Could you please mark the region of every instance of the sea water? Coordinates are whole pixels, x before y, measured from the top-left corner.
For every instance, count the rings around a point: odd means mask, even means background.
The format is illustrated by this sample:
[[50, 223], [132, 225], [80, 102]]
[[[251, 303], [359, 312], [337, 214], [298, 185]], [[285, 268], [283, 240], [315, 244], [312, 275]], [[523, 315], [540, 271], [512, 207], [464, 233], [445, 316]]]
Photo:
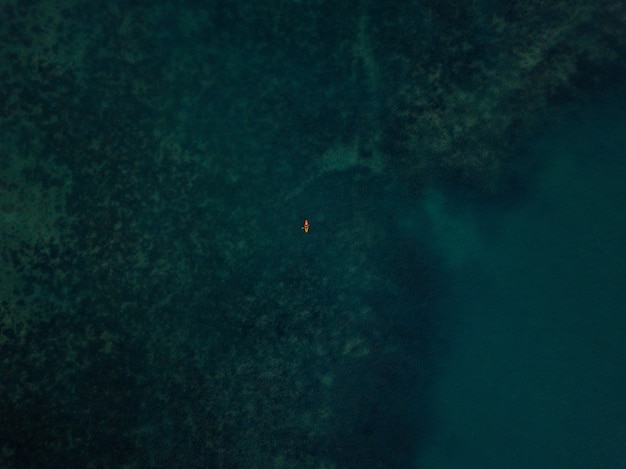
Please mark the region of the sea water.
[[442, 330], [447, 337], [448, 351], [435, 386], [435, 427], [416, 458], [416, 466], [427, 468], [609, 468], [626, 467], [626, 112], [626, 100], [605, 97], [572, 110], [565, 118], [536, 136], [532, 151], [542, 164], [527, 194], [506, 209], [475, 203], [457, 206], [452, 214], [446, 211], [441, 192], [429, 197], [425, 203], [431, 214], [433, 229], [440, 231], [440, 249], [456, 279]]

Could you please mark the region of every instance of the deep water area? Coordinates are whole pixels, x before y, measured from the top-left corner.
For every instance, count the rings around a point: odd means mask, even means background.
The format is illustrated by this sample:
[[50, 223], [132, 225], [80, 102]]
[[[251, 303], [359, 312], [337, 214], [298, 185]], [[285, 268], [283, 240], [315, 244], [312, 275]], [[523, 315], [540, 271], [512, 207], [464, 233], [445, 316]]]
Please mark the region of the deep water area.
[[495, 2], [270, 0], [263, 2], [210, 0], [159, 2], [6, 0], [0, 10], [0, 468], [80, 467], [261, 469], [602, 468], [626, 467], [626, 143], [626, 4], [622, 2]]
[[[444, 317], [450, 348], [437, 381], [434, 404], [438, 421], [425, 449], [419, 453], [417, 467], [439, 468], [458, 467], [573, 467], [625, 467], [626, 409], [625, 388], [626, 288], [626, 184], [626, 97], [623, 93], [600, 96], [594, 101], [570, 111], [562, 122], [548, 126], [533, 144], [533, 150], [547, 161], [523, 200], [505, 210], [480, 204], [456, 204], [451, 216], [457, 229], [466, 234], [478, 233], [464, 249], [462, 262], [454, 265], [457, 275]], [[450, 254], [450, 245], [442, 248]]]

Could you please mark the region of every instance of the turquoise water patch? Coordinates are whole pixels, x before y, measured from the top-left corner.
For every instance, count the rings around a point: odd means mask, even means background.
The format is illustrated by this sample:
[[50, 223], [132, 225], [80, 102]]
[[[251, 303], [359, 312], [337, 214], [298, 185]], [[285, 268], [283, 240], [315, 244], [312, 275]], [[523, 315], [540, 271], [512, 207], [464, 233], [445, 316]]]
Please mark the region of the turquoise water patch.
[[[434, 468], [624, 467], [626, 460], [626, 288], [626, 185], [626, 117], [617, 106], [599, 107], [603, 110], [578, 109], [537, 139], [533, 150], [546, 164], [525, 201], [501, 214], [485, 207], [469, 207], [474, 221], [457, 222], [480, 227], [470, 232], [475, 248], [464, 256], [472, 262], [457, 264], [457, 282], [446, 320], [450, 349], [436, 392], [436, 428], [417, 459], [417, 467]], [[454, 245], [441, 247], [450, 259], [460, 259]]]

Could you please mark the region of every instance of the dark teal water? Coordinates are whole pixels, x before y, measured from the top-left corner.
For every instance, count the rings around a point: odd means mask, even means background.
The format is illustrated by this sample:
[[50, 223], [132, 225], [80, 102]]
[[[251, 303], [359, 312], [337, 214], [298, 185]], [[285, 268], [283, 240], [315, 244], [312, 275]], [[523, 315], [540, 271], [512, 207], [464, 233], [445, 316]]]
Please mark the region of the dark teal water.
[[457, 278], [446, 318], [450, 349], [436, 386], [436, 428], [424, 450], [416, 457], [419, 468], [540, 467], [597, 468], [626, 466], [626, 205], [626, 103], [621, 96], [604, 96], [572, 111], [562, 122], [547, 126], [543, 134], [536, 137], [532, 149], [546, 162], [526, 198], [508, 209], [496, 212], [487, 206], [467, 205], [453, 215], [437, 213], [438, 217], [450, 217], [449, 226], [458, 232], [441, 247], [455, 263]]
[[626, 5], [622, 2], [493, 2], [285, 0], [152, 2], [6, 0], [0, 7], [0, 468], [78, 467], [266, 469], [626, 468], [626, 112], [623, 77], [626, 73]]

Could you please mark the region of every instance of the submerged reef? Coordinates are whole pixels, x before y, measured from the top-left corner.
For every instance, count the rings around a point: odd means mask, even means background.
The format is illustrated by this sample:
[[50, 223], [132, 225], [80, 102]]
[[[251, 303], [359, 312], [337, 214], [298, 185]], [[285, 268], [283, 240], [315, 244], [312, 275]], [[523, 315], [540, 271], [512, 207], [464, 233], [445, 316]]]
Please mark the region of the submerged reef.
[[[429, 429], [429, 388], [443, 346], [436, 332], [438, 297], [447, 282], [436, 257], [423, 242], [397, 227], [393, 205], [413, 201], [424, 186], [438, 178], [451, 179], [498, 198], [509, 180], [529, 168], [520, 149], [549, 104], [578, 98], [583, 91], [610, 84], [612, 72], [623, 69], [625, 11], [624, 2], [511, 2], [501, 6], [486, 2], [357, 2], [275, 0], [266, 2], [182, 1], [151, 6], [149, 2], [7, 1], [0, 8], [0, 104], [0, 465], [4, 467], [85, 467], [346, 468], [407, 467]], [[312, 222], [309, 234], [299, 230], [304, 217]]]
[[[405, 2], [402, 14], [385, 15], [385, 11], [375, 33], [380, 39], [380, 59], [393, 73], [386, 86], [400, 85], [391, 100], [386, 137], [393, 150], [389, 162], [410, 178], [428, 179], [432, 176], [450, 178], [493, 196], [504, 191], [515, 179], [528, 177], [535, 163], [527, 161], [524, 149], [532, 132], [545, 117], [550, 105], [578, 98], [586, 92], [616, 83], [623, 74], [626, 43], [622, 31], [626, 23], [626, 8], [623, 2], [545, 2], [541, 1], [496, 3], [492, 2]], [[416, 23], [411, 28], [407, 21]]]

